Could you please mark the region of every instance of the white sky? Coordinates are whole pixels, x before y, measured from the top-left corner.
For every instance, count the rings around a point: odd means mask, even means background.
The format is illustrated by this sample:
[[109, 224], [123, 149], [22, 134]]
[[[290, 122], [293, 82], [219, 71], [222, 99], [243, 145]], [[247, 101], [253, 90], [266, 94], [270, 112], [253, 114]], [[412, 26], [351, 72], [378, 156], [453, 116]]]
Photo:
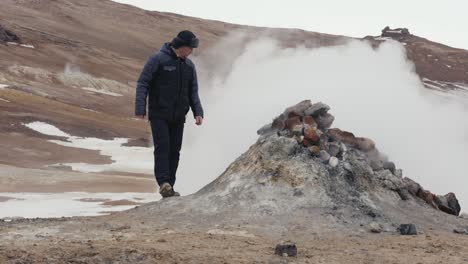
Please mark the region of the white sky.
[[349, 1], [341, 0], [292, 0], [288, 1], [272, 0], [242, 0], [230, 1], [208, 0], [187, 1], [177, 0], [116, 0], [116, 2], [126, 3], [150, 10], [170, 12], [209, 19], [213, 19], [240, 24], [274, 27], [292, 27], [324, 33], [337, 34], [358, 37], [369, 35], [378, 35], [383, 28], [387, 25], [391, 27], [408, 27], [411, 33], [454, 47], [468, 49], [468, 13], [468, 0], [394, 0], [390, 1], [358, 0]]

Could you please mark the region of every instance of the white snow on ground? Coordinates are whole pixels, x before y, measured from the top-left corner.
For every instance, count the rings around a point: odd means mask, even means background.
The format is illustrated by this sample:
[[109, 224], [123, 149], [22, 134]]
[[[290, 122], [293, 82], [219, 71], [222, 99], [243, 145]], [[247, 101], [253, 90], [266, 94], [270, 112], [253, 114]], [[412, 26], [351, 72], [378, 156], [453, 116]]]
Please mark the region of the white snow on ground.
[[22, 47], [34, 49], [35, 47], [33, 45], [29, 44], [21, 44], [20, 46]]
[[43, 122], [33, 122], [24, 125], [40, 133], [53, 136], [60, 136], [67, 137], [67, 142], [59, 140], [49, 140], [49, 141], [63, 146], [94, 150], [98, 150], [101, 155], [110, 156], [113, 161], [111, 164], [98, 164], [76, 163], [53, 164], [56, 165], [62, 165], [71, 166], [73, 170], [84, 172], [116, 171], [137, 173], [152, 174], [153, 172], [153, 149], [144, 147], [133, 147], [121, 146], [129, 141], [127, 138], [115, 138], [112, 140], [106, 140], [95, 138], [78, 137], [67, 134], [54, 126]]
[[31, 123], [25, 124], [25, 126], [38, 132], [42, 134], [48, 135], [51, 136], [70, 137], [72, 136], [64, 132], [52, 125], [42, 122], [33, 122]]
[[103, 201], [81, 201], [78, 199], [94, 199], [127, 200], [135, 202], [144, 203], [155, 201], [160, 199], [158, 194], [152, 193], [98, 193], [76, 192], [68, 192], [64, 193], [0, 193], [0, 196], [16, 198], [4, 202], [0, 202], [0, 218], [13, 218], [17, 217], [32, 218], [36, 217], [47, 218], [53, 217], [90, 216], [108, 214], [103, 212], [114, 211], [120, 211], [129, 209], [135, 207], [135, 205], [112, 206], [106, 205], [102, 205]]
[[89, 87], [82, 87], [82, 89], [93, 92], [103, 94], [119, 97], [117, 96], [123, 96], [123, 95], [100, 89], [93, 88]]
[[0, 101], [4, 101], [5, 102], [10, 103], [10, 101], [2, 98], [0, 98]]
[[453, 67], [450, 65], [446, 65], [446, 67], [451, 68]]
[[7, 42], [7, 45], [11, 45], [18, 46], [18, 45], [22, 47], [33, 49], [35, 49], [35, 47], [33, 45], [29, 44], [20, 44], [16, 42]]
[[3, 89], [8, 87], [9, 85], [4, 84], [0, 84], [0, 89]]
[[394, 40], [392, 38], [388, 37], [374, 37], [374, 40], [379, 40], [383, 41], [390, 40]]

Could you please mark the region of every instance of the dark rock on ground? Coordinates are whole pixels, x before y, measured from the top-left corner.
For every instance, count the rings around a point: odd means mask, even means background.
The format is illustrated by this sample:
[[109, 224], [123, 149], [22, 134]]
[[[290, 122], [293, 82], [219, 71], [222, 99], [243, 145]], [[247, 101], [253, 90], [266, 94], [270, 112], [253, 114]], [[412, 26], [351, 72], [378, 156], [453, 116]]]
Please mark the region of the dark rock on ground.
[[285, 242], [276, 245], [275, 252], [276, 255], [284, 256], [284, 254], [285, 254], [290, 257], [298, 255], [297, 254], [297, 248], [295, 243], [291, 242]]
[[417, 230], [415, 225], [413, 224], [401, 224], [399, 228], [400, 234], [403, 235], [417, 235]]

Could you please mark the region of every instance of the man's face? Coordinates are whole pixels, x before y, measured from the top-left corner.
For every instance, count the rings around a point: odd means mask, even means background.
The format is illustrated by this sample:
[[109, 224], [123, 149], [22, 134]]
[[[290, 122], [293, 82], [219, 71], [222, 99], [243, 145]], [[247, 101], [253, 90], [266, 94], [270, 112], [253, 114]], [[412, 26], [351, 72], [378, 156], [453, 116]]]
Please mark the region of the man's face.
[[183, 58], [187, 58], [192, 52], [193, 50], [194, 49], [188, 46], [183, 46], [178, 49], [179, 56]]

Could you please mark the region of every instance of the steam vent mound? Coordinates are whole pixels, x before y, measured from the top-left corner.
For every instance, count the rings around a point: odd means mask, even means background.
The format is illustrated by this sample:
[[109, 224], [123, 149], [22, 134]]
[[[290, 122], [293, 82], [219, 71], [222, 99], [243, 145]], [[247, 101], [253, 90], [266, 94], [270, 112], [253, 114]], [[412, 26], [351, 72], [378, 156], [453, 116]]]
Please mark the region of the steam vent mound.
[[461, 212], [455, 194], [451, 193], [442, 196], [431, 193], [412, 180], [403, 176], [403, 172], [392, 162], [379, 152], [374, 141], [336, 128], [331, 128], [334, 118], [329, 112], [330, 107], [323, 103], [313, 103], [307, 100], [288, 108], [270, 123], [256, 131], [259, 135], [257, 142], [238, 158], [215, 180], [193, 195], [165, 199], [116, 214], [112, 218], [132, 218], [143, 221], [158, 221], [181, 228], [192, 226], [209, 228], [219, 226], [240, 226], [283, 236], [285, 232], [295, 232], [302, 235], [330, 231], [361, 231], [371, 224], [377, 224], [385, 231], [394, 233], [400, 224], [413, 223], [420, 229], [430, 228], [451, 231], [462, 224], [463, 219], [456, 216]]

